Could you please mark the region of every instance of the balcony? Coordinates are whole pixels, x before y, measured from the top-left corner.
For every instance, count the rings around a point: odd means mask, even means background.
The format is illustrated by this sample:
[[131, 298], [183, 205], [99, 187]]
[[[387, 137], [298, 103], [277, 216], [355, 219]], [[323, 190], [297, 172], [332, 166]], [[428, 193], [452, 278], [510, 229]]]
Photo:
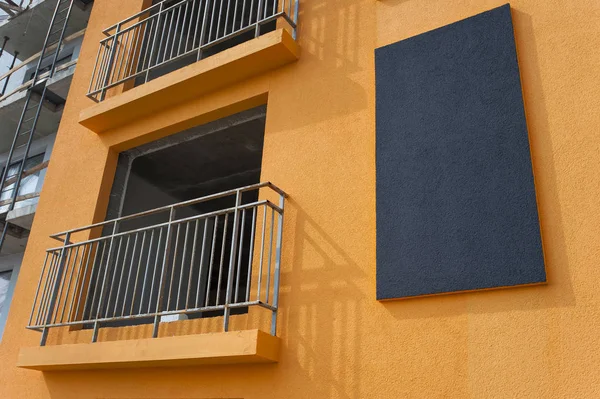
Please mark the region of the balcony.
[[89, 90], [88, 97], [100, 103], [83, 111], [80, 116], [80, 123], [98, 133], [126, 123], [223, 87], [298, 60], [296, 37], [299, 0], [173, 0], [163, 1], [104, 30], [107, 37], [100, 42]]
[[[97, 341], [100, 328], [129, 326], [139, 324], [153, 324], [153, 338], [158, 337], [160, 324], [178, 320], [223, 316], [223, 332], [228, 332], [231, 315], [245, 313], [252, 307], [262, 308], [271, 313], [270, 336], [276, 336], [284, 202], [287, 194], [270, 183], [260, 183], [59, 233], [51, 237], [62, 242], [61, 246], [48, 249], [37, 288], [28, 328], [42, 332], [41, 345], [45, 346], [49, 329], [67, 326], [92, 329], [92, 343]], [[195, 205], [214, 210], [194, 215]], [[267, 197], [278, 198], [278, 206], [268, 199], [259, 200], [259, 192]], [[82, 355], [88, 356], [87, 344], [83, 344]], [[36, 368], [30, 361], [22, 367]], [[101, 341], [98, 345], [116, 343]]]

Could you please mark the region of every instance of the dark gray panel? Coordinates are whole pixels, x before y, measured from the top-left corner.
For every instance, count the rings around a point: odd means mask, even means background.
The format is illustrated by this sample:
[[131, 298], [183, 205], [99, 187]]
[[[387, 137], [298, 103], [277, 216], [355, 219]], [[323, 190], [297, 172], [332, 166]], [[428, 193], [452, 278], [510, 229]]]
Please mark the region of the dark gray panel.
[[464, 20], [376, 50], [377, 167], [377, 298], [385, 299], [545, 282], [546, 277], [542, 251], [530, 153], [510, 9], [509, 4]]

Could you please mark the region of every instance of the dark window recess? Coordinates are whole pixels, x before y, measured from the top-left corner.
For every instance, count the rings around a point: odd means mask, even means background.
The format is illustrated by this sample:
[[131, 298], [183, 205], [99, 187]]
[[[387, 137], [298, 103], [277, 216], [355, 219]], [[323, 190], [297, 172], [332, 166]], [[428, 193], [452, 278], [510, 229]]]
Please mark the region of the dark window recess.
[[[112, 189], [107, 219], [128, 215], [260, 182], [265, 116], [264, 106], [234, 116], [176, 134], [120, 154], [118, 167]], [[165, 239], [158, 243], [156, 237], [151, 249], [147, 239], [142, 250], [136, 250], [134, 256], [131, 248], [141, 246], [141, 237], [136, 245], [133, 239], [129, 241], [129, 250], [125, 252], [126, 242], [121, 247], [121, 256], [116, 264], [119, 269], [109, 271], [106, 283], [113, 294], [105, 294], [110, 301], [108, 315], [115, 316], [153, 312], [157, 305], [158, 283], [152, 288], [150, 281], [160, 279], [161, 268], [151, 269], [137, 268], [138, 262], [153, 264], [158, 261], [159, 266], [163, 259]], [[218, 296], [221, 304], [225, 298], [227, 273], [220, 274], [213, 271], [210, 283], [207, 275], [210, 256], [206, 256], [202, 265], [198, 255], [194, 264], [190, 263], [194, 234], [189, 233], [184, 251], [184, 227], [180, 232], [180, 245], [171, 247], [168, 258], [172, 260], [165, 268], [168, 281], [184, 281], [182, 290], [175, 283], [172, 290], [165, 290], [162, 311], [181, 309], [187, 303], [197, 303], [197, 307], [215, 304]], [[210, 219], [206, 224], [207, 238], [206, 248], [214, 247], [214, 269], [222, 261], [225, 266], [230, 261], [233, 219], [221, 217], [214, 223], [215, 219]], [[228, 197], [177, 209], [176, 218], [184, 218], [234, 206], [235, 198]], [[166, 212], [120, 223], [119, 232], [125, 232], [166, 222], [169, 216]], [[84, 318], [94, 318], [98, 308], [99, 296], [94, 299], [94, 293], [103, 282], [104, 275], [94, 272], [91, 278]], [[251, 213], [246, 213], [243, 233], [245, 238], [240, 242], [242, 265], [248, 265], [250, 251]], [[107, 322], [102, 326], [118, 326], [151, 323], [154, 318], [149, 317], [135, 320]], [[222, 315], [222, 310], [202, 313], [188, 314], [188, 318], [212, 317]], [[257, 194], [249, 192], [242, 196], [242, 204], [257, 201]], [[205, 225], [201, 222], [196, 239], [197, 248], [201, 247]], [[248, 268], [243, 266], [239, 277], [243, 282], [248, 276]], [[247, 313], [247, 308], [231, 309], [231, 314]], [[241, 284], [239, 298], [246, 297], [245, 285]], [[132, 295], [124, 295], [123, 291], [132, 292], [137, 287]], [[201, 265], [205, 274], [199, 274]]]

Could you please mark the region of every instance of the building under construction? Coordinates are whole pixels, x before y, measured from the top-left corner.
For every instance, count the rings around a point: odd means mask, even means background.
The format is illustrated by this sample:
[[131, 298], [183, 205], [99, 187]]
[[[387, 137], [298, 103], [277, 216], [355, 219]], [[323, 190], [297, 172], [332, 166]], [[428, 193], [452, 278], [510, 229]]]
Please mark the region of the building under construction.
[[6, 319], [7, 312], [12, 296], [43, 184], [46, 170], [51, 158], [52, 149], [78, 58], [91, 7], [92, 0], [63, 1], [51, 0], [0, 0], [0, 163], [2, 167], [0, 186], [0, 339]]

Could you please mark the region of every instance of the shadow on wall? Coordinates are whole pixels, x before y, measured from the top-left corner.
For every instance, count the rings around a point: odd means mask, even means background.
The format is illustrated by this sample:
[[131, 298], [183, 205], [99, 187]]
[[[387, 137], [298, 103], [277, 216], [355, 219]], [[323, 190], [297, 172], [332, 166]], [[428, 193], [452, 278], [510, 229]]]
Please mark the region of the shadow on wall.
[[[372, 102], [362, 83], [352, 77], [366, 72], [374, 74], [372, 49], [375, 43], [374, 32], [375, 28], [371, 2], [362, 0], [316, 0], [302, 2], [300, 7], [298, 37], [301, 53], [299, 60], [287, 67], [273, 72], [273, 87], [284, 81], [285, 90], [270, 91], [269, 113], [284, 115], [292, 113], [290, 118], [278, 118], [277, 125], [270, 123], [269, 133], [283, 132], [300, 128], [366, 109]], [[295, 69], [310, 70], [311, 74], [295, 79], [294, 74], [289, 72], [291, 68]]]
[[535, 286], [502, 288], [497, 290], [477, 291], [466, 293], [448, 294], [386, 302], [382, 304], [390, 314], [398, 319], [413, 319], [445, 317], [466, 314], [481, 314], [519, 310], [532, 310], [575, 306], [575, 302], [565, 242], [564, 231], [556, 182], [554, 151], [549, 133], [548, 116], [545, 104], [536, 44], [531, 16], [512, 8], [512, 13], [517, 51], [519, 63], [535, 180], [536, 191], [547, 277], [547, 284]]

